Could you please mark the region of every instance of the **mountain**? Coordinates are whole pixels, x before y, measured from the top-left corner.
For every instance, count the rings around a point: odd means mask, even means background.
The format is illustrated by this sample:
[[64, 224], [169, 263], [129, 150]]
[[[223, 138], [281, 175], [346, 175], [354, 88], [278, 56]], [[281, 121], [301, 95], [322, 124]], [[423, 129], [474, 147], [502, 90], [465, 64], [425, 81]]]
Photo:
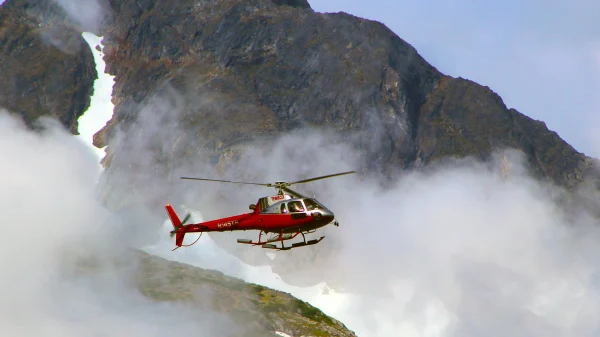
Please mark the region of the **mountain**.
[[[89, 26], [52, 2], [17, 0], [7, 0], [2, 9], [9, 12], [12, 20], [1, 20], [1, 33], [11, 38], [16, 47], [2, 50], [17, 61], [27, 51], [31, 67], [12, 70], [4, 81], [17, 84], [21, 78], [39, 78], [50, 83], [41, 87], [53, 89], [56, 81], [69, 100], [60, 104], [67, 112], [60, 118], [72, 129], [77, 117], [89, 103], [90, 85], [95, 73], [84, 71], [65, 81], [47, 66], [55, 63], [80, 69], [91, 69], [94, 61], [79, 39], [74, 39], [82, 55], [73, 58], [71, 53], [48, 53], [44, 48], [24, 49], [29, 41], [9, 28], [18, 23], [41, 46], [45, 35], [35, 35], [37, 21], [64, 26], [64, 35], [89, 30], [102, 35], [107, 71], [115, 77], [113, 119], [95, 137], [95, 146], [107, 146], [106, 179], [113, 180], [106, 192], [115, 207], [123, 207], [130, 200], [140, 200], [160, 212], [165, 201], [180, 196], [169, 187], [182, 167], [197, 158], [209, 158], [212, 166], [225, 171], [230, 170], [251, 143], [272, 141], [279, 136], [310, 129], [328, 132], [338, 143], [350, 145], [360, 154], [357, 166], [363, 175], [381, 174], [392, 180], [406, 170], [426, 167], [450, 157], [473, 157], [487, 160], [496, 149], [513, 148], [523, 152], [532, 175], [574, 192], [590, 186], [597, 173], [595, 160], [577, 151], [544, 124], [506, 106], [500, 96], [487, 87], [466, 79], [445, 75], [430, 64], [410, 45], [381, 23], [342, 13], [316, 13], [304, 0], [183, 0], [175, 3], [150, 0], [123, 1], [111, 0], [100, 2], [98, 25]], [[28, 93], [20, 86], [0, 101], [0, 105], [19, 111], [30, 120], [42, 114], [56, 115], [61, 113], [38, 105], [26, 105], [27, 99], [47, 102], [53, 96], [51, 92], [37, 91]], [[293, 275], [302, 265], [312, 263], [319, 253], [308, 250], [306, 261], [272, 262], [287, 282], [294, 284], [313, 284], [319, 280], [300, 280]], [[25, 97], [18, 106], [10, 102], [15, 97]]]
[[[542, 123], [506, 107], [499, 96], [488, 88], [468, 80], [444, 75], [423, 59], [414, 48], [380, 23], [343, 13], [317, 13], [304, 1], [259, 0], [181, 1], [176, 5], [152, 1], [125, 2], [113, 0], [101, 3], [108, 9], [98, 33], [103, 34], [108, 72], [116, 77], [114, 119], [96, 137], [95, 145], [107, 146], [115, 128], [132, 129], [137, 115], [153, 96], [170, 89], [176, 91], [182, 99], [179, 108], [186, 121], [182, 127], [184, 134], [202, 134], [204, 138], [187, 143], [180, 153], [194, 153], [199, 146], [208, 149], [218, 162], [238, 144], [262, 137], [272, 137], [305, 127], [324, 127], [352, 137], [352, 143], [364, 152], [365, 170], [380, 170], [392, 174], [404, 169], [433, 162], [447, 156], [473, 156], [486, 159], [494, 148], [511, 147], [524, 151], [534, 174], [566, 188], [574, 188], [591, 165], [591, 159], [573, 148]], [[8, 74], [0, 105], [22, 113], [29, 121], [40, 115], [56, 115], [72, 130], [77, 119], [88, 106], [95, 74], [92, 56], [83, 40], [75, 31], [87, 30], [59, 7], [43, 1], [8, 0], [1, 8], [8, 20], [2, 20], [3, 55], [10, 57], [13, 62], [2, 62]], [[120, 154], [109, 149], [112, 159]], [[37, 65], [23, 70], [23, 64]], [[34, 48], [22, 48], [34, 42]]]

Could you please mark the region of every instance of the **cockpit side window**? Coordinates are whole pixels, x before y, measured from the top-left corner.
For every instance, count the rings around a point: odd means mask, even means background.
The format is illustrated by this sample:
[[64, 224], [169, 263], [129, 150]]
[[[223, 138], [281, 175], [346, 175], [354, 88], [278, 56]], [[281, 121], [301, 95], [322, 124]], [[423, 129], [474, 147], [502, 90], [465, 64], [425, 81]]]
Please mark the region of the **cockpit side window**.
[[288, 213], [288, 211], [286, 207], [286, 204], [284, 203], [282, 203], [280, 207], [280, 211], [283, 215], [284, 214]]
[[265, 209], [261, 211], [261, 213], [266, 214], [278, 214], [282, 213], [282, 212], [285, 207], [285, 203], [281, 202], [280, 203], [276, 203], [271, 205]]
[[304, 204], [305, 204], [308, 211], [314, 210], [319, 208], [320, 206], [315, 200], [306, 198], [308, 199], [304, 199]]
[[304, 208], [301, 202], [299, 201], [291, 201], [293, 202], [289, 202], [288, 205], [289, 210], [291, 213], [304, 212]]

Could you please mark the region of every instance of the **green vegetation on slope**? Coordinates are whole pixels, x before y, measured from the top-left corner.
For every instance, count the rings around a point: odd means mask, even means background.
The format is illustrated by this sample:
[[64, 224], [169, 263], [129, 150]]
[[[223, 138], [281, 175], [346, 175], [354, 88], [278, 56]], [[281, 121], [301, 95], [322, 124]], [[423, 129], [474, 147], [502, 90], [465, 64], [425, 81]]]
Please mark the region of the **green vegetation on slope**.
[[229, 314], [249, 335], [256, 336], [275, 331], [281, 331], [294, 336], [356, 336], [340, 322], [326, 315], [320, 310], [286, 293], [270, 289], [259, 285], [247, 283], [239, 279], [227, 276], [219, 272], [207, 270], [181, 263], [170, 261], [141, 252], [137, 252], [139, 259], [138, 271], [134, 277], [136, 285], [144, 295], [158, 301], [175, 301], [185, 303], [195, 307], [203, 307], [207, 306], [217, 311]]

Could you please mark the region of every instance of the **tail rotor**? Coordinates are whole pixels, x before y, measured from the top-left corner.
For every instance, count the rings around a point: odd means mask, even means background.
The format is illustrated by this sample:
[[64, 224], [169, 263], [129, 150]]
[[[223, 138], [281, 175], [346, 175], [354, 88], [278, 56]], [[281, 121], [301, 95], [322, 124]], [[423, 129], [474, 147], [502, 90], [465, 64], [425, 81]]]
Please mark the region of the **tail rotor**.
[[[165, 208], [171, 221], [174, 228], [170, 233], [170, 237], [176, 236], [176, 246], [173, 250], [183, 246], [189, 247], [197, 242], [201, 235], [198, 238], [195, 242], [189, 245], [183, 245], [183, 240], [186, 233], [185, 228], [187, 223], [191, 217], [191, 213], [188, 213], [184, 218], [182, 222], [170, 204], [166, 204]], [[184, 230], [180, 229], [184, 228]]]
[[187, 224], [187, 223], [191, 217], [191, 213], [188, 213], [180, 223], [179, 225], [173, 227], [175, 228], [171, 231], [170, 232], [170, 238], [174, 238], [173, 237], [177, 232], [178, 230]]

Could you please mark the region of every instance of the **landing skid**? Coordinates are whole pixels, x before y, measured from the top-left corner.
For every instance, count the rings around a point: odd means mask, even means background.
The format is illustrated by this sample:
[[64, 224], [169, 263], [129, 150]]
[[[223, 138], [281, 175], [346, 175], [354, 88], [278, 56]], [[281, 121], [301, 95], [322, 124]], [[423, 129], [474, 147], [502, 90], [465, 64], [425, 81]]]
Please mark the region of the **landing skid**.
[[[319, 239], [307, 240], [303, 232], [298, 232], [286, 238], [285, 238], [283, 233], [280, 233], [277, 238], [265, 241], [261, 241], [261, 237], [263, 232], [261, 231], [257, 242], [247, 239], [237, 239], [237, 243], [248, 244], [256, 246], [260, 245], [263, 248], [278, 250], [288, 250], [299, 247], [313, 245], [319, 243], [325, 236], [321, 236]], [[289, 247], [284, 246], [284, 241], [293, 239], [300, 234], [303, 238], [303, 242], [294, 243]], [[271, 242], [280, 242], [281, 246], [279, 247]], [[312, 233], [311, 231], [306, 233]]]
[[266, 244], [262, 245], [262, 249], [263, 248], [278, 250], [290, 250], [290, 249], [304, 246], [313, 245], [319, 243], [324, 237], [325, 236], [321, 236], [319, 239], [315, 239], [307, 241], [295, 243], [293, 243], [291, 247], [287, 247], [283, 246], [283, 241], [281, 241], [281, 247], [278, 247], [274, 244]]

